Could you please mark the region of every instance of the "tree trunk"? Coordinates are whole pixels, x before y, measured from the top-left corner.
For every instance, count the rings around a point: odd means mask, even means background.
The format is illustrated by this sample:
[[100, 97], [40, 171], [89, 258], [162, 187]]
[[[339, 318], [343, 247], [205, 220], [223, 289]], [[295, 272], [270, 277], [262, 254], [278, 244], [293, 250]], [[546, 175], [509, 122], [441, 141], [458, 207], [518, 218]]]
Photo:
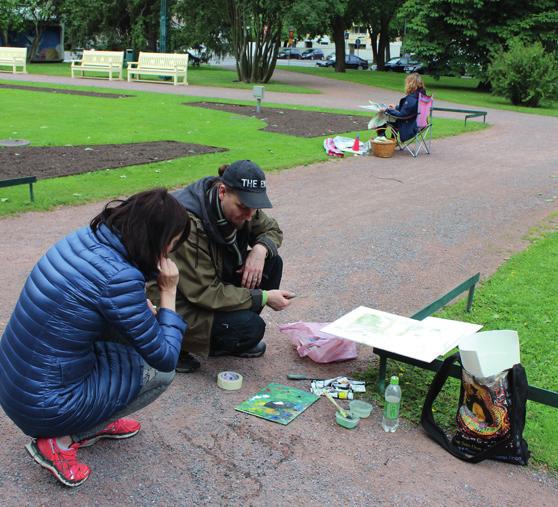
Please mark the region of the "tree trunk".
[[493, 89], [492, 88], [490, 81], [485, 79], [485, 80], [480, 79], [478, 84], [476, 88], [480, 91], [489, 92]]
[[238, 80], [248, 83], [267, 83], [271, 78], [275, 69], [277, 55], [281, 44], [282, 20], [279, 13], [272, 10], [267, 10], [256, 12], [251, 11], [239, 2], [232, 0], [228, 1], [228, 12], [231, 29], [231, 43], [236, 61]]
[[28, 53], [27, 58], [28, 62], [31, 62], [32, 59], [40, 45], [40, 41], [42, 34], [42, 30], [39, 22], [35, 22], [34, 24], [35, 28], [35, 33], [33, 41], [30, 49]]
[[371, 41], [372, 55], [372, 63], [379, 65], [378, 50], [377, 39], [378, 41], [378, 34], [372, 30], [370, 26], [368, 26], [367, 29]]
[[345, 24], [343, 18], [339, 16], [335, 16], [333, 20], [332, 27], [333, 37], [336, 49], [335, 72], [345, 72], [345, 40], [344, 36], [345, 32]]

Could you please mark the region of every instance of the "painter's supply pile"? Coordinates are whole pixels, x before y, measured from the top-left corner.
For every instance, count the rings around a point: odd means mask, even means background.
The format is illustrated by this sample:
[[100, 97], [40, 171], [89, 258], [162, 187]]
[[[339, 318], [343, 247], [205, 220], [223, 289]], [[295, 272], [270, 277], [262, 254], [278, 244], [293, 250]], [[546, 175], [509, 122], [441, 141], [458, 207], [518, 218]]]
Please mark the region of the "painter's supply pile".
[[339, 376], [331, 379], [321, 380], [312, 380], [311, 383], [310, 391], [316, 395], [321, 396], [328, 392], [332, 398], [352, 400], [354, 397], [354, 393], [362, 393], [366, 392], [365, 382]]

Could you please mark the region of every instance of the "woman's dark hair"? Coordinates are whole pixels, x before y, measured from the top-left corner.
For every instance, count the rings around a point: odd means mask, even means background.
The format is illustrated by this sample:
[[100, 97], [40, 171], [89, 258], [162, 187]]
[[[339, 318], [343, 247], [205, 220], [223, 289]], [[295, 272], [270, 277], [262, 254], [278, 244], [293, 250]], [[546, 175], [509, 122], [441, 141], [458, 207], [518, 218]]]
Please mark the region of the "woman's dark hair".
[[190, 226], [190, 220], [184, 207], [165, 189], [160, 188], [135, 194], [125, 200], [115, 200], [108, 203], [100, 214], [93, 218], [90, 225], [94, 232], [103, 224], [119, 235], [128, 253], [128, 258], [145, 276], [149, 276], [156, 272], [159, 259], [174, 237], [181, 235], [177, 245], [181, 244], [189, 234]]

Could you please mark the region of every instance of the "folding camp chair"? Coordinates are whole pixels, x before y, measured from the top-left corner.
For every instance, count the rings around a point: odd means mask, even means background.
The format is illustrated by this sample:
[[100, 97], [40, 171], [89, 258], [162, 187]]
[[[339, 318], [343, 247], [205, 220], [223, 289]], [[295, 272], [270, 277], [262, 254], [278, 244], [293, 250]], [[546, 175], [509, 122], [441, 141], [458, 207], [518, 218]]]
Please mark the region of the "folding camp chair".
[[430, 150], [432, 135], [432, 129], [431, 118], [433, 103], [433, 97], [425, 95], [419, 94], [417, 116], [416, 118], [418, 130], [417, 134], [413, 137], [403, 142], [397, 139], [399, 149], [408, 151], [413, 157], [417, 157], [421, 150], [424, 149], [425, 153], [430, 154]]

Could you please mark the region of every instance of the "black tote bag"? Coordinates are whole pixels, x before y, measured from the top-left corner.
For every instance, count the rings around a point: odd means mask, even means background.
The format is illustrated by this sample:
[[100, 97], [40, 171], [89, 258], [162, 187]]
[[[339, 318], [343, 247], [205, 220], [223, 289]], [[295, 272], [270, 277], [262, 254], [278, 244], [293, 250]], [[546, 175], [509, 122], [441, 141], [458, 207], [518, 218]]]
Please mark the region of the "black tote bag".
[[[488, 458], [515, 464], [527, 465], [530, 454], [527, 443], [522, 437], [525, 424], [527, 392], [528, 386], [526, 374], [523, 366], [519, 364], [495, 377], [496, 380], [488, 385], [482, 383], [488, 379], [475, 379], [462, 368], [461, 392], [456, 417], [457, 431], [451, 441], [444, 431], [434, 420], [432, 408], [434, 402], [447, 380], [451, 366], [456, 362], [461, 366], [458, 352], [445, 360], [436, 374], [429, 389], [422, 410], [421, 423], [427, 434], [435, 441], [454, 456], [464, 461], [476, 463]], [[480, 413], [487, 416], [481, 425], [477, 424]]]

